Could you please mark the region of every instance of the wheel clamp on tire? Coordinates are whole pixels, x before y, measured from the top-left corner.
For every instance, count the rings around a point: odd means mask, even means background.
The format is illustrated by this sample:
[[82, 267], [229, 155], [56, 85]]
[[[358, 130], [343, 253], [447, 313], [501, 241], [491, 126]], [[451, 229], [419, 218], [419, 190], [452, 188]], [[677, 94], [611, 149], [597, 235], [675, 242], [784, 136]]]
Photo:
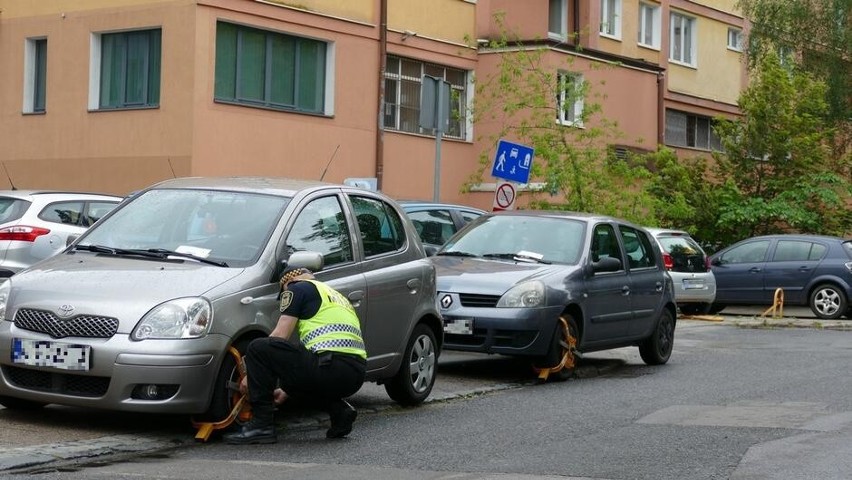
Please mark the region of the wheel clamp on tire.
[[[215, 430], [223, 429], [229, 426], [235, 421], [245, 422], [251, 418], [251, 410], [247, 395], [239, 392], [239, 383], [235, 384], [229, 383], [228, 388], [234, 391], [231, 397], [233, 406], [231, 411], [227, 417], [222, 420], [214, 422], [199, 422], [192, 420], [193, 427], [198, 429], [194, 439], [200, 441], [207, 441]], [[246, 376], [246, 371], [245, 364], [238, 350], [233, 347], [229, 347], [229, 354], [233, 356], [236, 362], [240, 383]]]
[[784, 293], [782, 288], [777, 288], [774, 293], [773, 304], [770, 308], [763, 312], [762, 317], [766, 317], [771, 312], [773, 318], [783, 318], [783, 313]]
[[[555, 373], [560, 371], [565, 368], [575, 368], [575, 358], [576, 338], [571, 335], [568, 323], [564, 317], [560, 317], [561, 330], [563, 337], [560, 341], [563, 353], [560, 363], [552, 367], [544, 368], [533, 367], [538, 376], [538, 380], [546, 381], [551, 373]], [[568, 339], [568, 344], [563, 340], [566, 338]]]

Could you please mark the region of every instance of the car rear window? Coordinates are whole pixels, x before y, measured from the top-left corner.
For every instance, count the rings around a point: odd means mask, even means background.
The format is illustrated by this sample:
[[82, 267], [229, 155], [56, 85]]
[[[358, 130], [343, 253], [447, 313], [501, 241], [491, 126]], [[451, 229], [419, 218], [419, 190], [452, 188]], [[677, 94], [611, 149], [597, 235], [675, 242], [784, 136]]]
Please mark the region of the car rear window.
[[849, 258], [852, 258], [852, 241], [844, 241], [842, 244], [843, 249]]
[[21, 218], [27, 210], [31, 204], [31, 202], [21, 199], [6, 197], [0, 197], [0, 224], [17, 220]]
[[677, 236], [663, 236], [657, 237], [660, 243], [667, 253], [672, 257], [673, 263], [672, 271], [679, 272], [706, 271], [705, 255], [700, 247], [691, 237], [683, 235]]

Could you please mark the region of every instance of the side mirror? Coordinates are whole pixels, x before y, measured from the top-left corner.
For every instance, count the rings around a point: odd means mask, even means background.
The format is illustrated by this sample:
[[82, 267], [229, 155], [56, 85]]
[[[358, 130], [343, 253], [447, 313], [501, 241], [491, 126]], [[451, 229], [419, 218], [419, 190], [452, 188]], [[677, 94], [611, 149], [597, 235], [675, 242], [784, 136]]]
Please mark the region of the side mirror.
[[306, 268], [316, 273], [322, 270], [324, 266], [324, 258], [321, 253], [313, 251], [295, 251], [288, 258], [280, 261], [272, 283], [277, 282], [285, 271], [291, 268]]
[[431, 245], [424, 245], [424, 249], [427, 256], [428, 257], [434, 256], [439, 250], [439, 248]]
[[592, 263], [593, 270], [595, 273], [602, 272], [613, 272], [618, 271], [622, 269], [622, 263], [619, 259], [611, 257], [606, 257], [596, 262]]
[[718, 266], [723, 264], [721, 258], [717, 257], [711, 259], [711, 265]]

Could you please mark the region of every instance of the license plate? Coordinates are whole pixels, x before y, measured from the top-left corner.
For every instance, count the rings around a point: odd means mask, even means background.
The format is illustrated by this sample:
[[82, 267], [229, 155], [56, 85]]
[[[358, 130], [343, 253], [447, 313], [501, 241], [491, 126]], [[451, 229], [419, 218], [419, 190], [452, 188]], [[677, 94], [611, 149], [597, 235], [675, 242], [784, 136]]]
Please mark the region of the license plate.
[[48, 341], [21, 339], [15, 338], [12, 343], [12, 362], [16, 364], [44, 367], [49, 367], [66, 370], [85, 371], [89, 370], [91, 346]]
[[683, 289], [699, 289], [704, 288], [704, 280], [687, 279], [683, 279]]
[[473, 335], [473, 319], [452, 319], [450, 320], [446, 320], [444, 326], [444, 332], [451, 334]]

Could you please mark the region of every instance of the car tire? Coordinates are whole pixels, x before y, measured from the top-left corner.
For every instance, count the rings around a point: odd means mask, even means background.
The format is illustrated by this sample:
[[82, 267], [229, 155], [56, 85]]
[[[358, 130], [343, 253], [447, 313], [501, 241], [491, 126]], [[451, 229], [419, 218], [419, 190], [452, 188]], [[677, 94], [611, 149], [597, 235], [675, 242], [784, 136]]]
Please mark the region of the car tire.
[[[210, 404], [208, 410], [197, 418], [198, 421], [207, 422], [218, 422], [228, 417], [234, 406], [241, 396], [237, 390], [234, 390], [234, 386], [238, 386], [240, 381], [239, 373], [236, 360], [231, 353], [227, 352], [226, 353], [216, 377]], [[248, 346], [248, 341], [244, 341], [234, 345], [234, 347], [241, 356], [244, 355]]]
[[684, 315], [699, 315], [708, 314], [711, 310], [713, 304], [707, 303], [687, 303], [679, 306], [680, 312]]
[[842, 290], [834, 284], [825, 283], [817, 286], [812, 292], [809, 299], [809, 306], [813, 313], [820, 319], [833, 320], [839, 318], [847, 312], [848, 306], [848, 302]]
[[536, 371], [544, 369], [552, 368], [560, 364], [567, 349], [569, 351], [571, 367], [567, 366], [556, 372], [551, 373], [547, 376], [547, 380], [558, 381], [564, 381], [572, 377], [576, 368], [576, 364], [577, 358], [575, 354], [579, 338], [577, 325], [574, 319], [568, 315], [562, 315], [559, 320], [564, 320], [567, 327], [567, 331], [562, 321], [558, 321], [552, 336], [551, 343], [547, 354], [533, 362], [533, 367]]
[[37, 410], [46, 406], [46, 403], [28, 400], [12, 397], [4, 396], [0, 396], [0, 405], [2, 405], [9, 410], [28, 411]]
[[707, 312], [709, 314], [716, 314], [720, 312], [725, 309], [727, 305], [715, 303], [711, 304]]
[[437, 374], [437, 344], [434, 332], [424, 324], [418, 324], [412, 332], [405, 350], [402, 364], [397, 372], [385, 385], [385, 390], [391, 399], [403, 406], [412, 406], [422, 403], [429, 395], [434, 385]]
[[639, 345], [639, 350], [642, 360], [648, 365], [658, 365], [665, 364], [670, 358], [673, 348], [675, 328], [676, 321], [669, 310], [664, 308], [657, 323], [652, 334]]

